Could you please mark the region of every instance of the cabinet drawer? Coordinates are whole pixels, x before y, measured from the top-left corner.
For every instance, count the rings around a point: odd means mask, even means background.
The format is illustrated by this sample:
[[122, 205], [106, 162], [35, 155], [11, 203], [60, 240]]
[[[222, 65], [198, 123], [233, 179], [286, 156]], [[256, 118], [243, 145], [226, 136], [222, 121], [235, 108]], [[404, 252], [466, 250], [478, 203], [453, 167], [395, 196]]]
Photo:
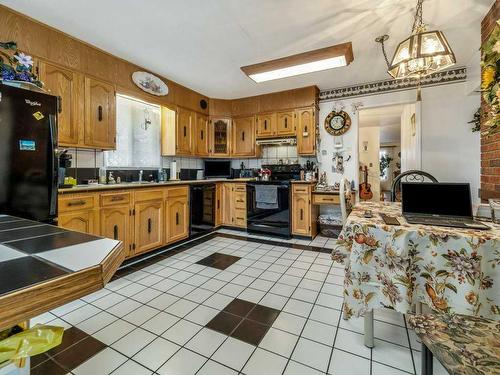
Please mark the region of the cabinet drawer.
[[295, 195], [297, 193], [299, 194], [310, 193], [310, 191], [311, 187], [308, 185], [297, 184], [293, 185], [292, 191]]
[[121, 192], [119, 193], [111, 193], [101, 194], [100, 197], [100, 203], [101, 207], [104, 207], [117, 205], [126, 204], [130, 203], [130, 192]]
[[242, 192], [234, 192], [233, 198], [234, 200], [234, 206], [237, 210], [238, 209], [246, 210], [246, 193]]
[[95, 195], [80, 195], [76, 196], [65, 196], [59, 197], [58, 202], [58, 212], [69, 212], [73, 211], [82, 210], [93, 209], [95, 206]]
[[136, 191], [135, 194], [135, 201], [145, 201], [159, 199], [163, 199], [163, 190], [158, 190], [146, 189], [148, 190]]
[[340, 200], [339, 195], [323, 194], [313, 194], [313, 204], [340, 204]]
[[234, 224], [235, 226], [246, 227], [247, 223], [246, 210], [242, 209], [239, 209], [235, 208], [234, 213]]
[[182, 187], [168, 188], [166, 190], [166, 198], [177, 197], [183, 196], [187, 197], [189, 192], [189, 187], [187, 186], [180, 186]]
[[242, 184], [234, 184], [233, 188], [234, 190], [234, 192], [246, 192], [246, 185]]

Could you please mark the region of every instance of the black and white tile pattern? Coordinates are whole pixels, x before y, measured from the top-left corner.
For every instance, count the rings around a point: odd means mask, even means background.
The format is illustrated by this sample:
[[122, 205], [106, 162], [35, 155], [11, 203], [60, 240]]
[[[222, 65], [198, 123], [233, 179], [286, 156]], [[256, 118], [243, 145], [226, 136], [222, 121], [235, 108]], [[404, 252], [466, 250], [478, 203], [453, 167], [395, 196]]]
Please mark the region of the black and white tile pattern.
[[[79, 329], [105, 345], [103, 349], [70, 371], [74, 374], [173, 374], [177, 375], [270, 374], [302, 375], [313, 374], [394, 375], [419, 374], [420, 345], [402, 315], [388, 311], [377, 311], [375, 325], [376, 347], [370, 350], [363, 345], [363, 320], [358, 318], [345, 321], [341, 318], [343, 269], [331, 261], [327, 248], [322, 252], [316, 251], [320, 246], [284, 242], [255, 236], [251, 238], [237, 237], [226, 232], [221, 235], [212, 235], [119, 271], [120, 277], [108, 284], [106, 288], [41, 316], [36, 320]], [[198, 263], [216, 253], [221, 260], [227, 256], [240, 258], [223, 270]], [[265, 327], [265, 332], [254, 332], [246, 326], [255, 322]], [[218, 320], [216, 330], [211, 322], [217, 317], [225, 315], [227, 319]]]

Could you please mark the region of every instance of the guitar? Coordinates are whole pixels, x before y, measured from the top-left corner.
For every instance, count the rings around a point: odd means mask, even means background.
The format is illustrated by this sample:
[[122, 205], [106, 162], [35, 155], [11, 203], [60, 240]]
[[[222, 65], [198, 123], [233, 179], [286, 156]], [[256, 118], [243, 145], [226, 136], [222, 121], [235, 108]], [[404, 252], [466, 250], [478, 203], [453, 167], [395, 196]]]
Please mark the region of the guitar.
[[362, 182], [359, 186], [359, 195], [361, 199], [365, 200], [369, 200], [373, 198], [373, 193], [371, 190], [371, 184], [368, 183], [368, 170], [367, 166], [364, 166], [364, 170], [361, 166], [359, 170], [364, 171], [364, 182]]

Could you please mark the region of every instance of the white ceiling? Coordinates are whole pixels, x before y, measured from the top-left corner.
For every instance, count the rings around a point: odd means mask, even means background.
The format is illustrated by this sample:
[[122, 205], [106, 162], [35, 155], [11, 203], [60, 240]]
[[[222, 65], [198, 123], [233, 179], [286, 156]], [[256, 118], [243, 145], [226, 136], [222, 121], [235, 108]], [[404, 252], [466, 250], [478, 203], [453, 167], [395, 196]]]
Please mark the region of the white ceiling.
[[[324, 89], [388, 78], [382, 54], [374, 39], [381, 34], [389, 34], [388, 49], [389, 59], [397, 43], [410, 34], [416, 0], [159, 0], [0, 0], [1, 3], [85, 41], [211, 97], [236, 98], [315, 84]], [[457, 57], [457, 65], [468, 65], [480, 45], [480, 22], [494, 0], [425, 0], [423, 13], [424, 21], [432, 27], [444, 31]], [[347, 67], [257, 84], [244, 75], [239, 67], [327, 46], [352, 40], [355, 61]]]

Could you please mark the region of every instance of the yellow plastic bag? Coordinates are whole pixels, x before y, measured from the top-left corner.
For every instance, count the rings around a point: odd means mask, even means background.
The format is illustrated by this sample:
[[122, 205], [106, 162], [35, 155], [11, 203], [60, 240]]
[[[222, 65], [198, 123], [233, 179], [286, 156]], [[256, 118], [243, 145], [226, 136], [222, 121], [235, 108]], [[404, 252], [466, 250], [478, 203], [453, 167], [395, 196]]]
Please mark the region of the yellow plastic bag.
[[36, 355], [47, 351], [61, 344], [64, 331], [63, 327], [36, 324], [38, 325], [6, 338], [0, 341], [0, 363], [9, 360], [13, 360]]

